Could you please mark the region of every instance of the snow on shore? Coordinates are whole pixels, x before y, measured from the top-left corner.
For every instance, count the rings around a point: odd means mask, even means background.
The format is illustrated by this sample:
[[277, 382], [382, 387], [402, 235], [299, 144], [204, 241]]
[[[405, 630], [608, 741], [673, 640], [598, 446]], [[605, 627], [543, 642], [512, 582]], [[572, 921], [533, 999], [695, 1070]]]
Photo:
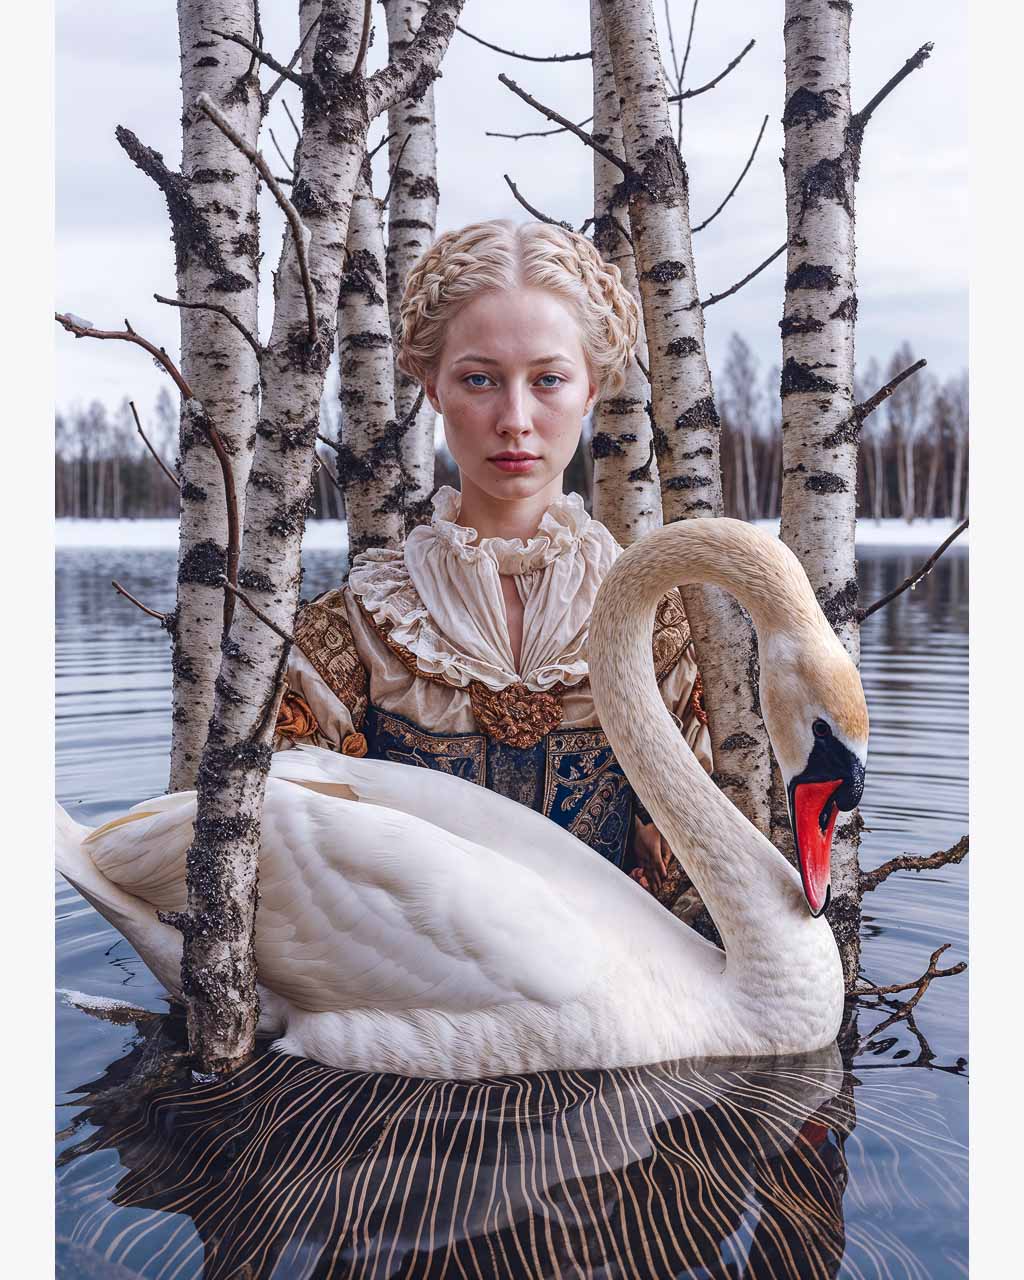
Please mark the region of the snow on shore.
[[[63, 518], [55, 520], [55, 543], [58, 548], [91, 547], [122, 548], [177, 548], [177, 521], [169, 519], [114, 520], [110, 519], [84, 520]], [[863, 518], [857, 524], [857, 544], [862, 546], [914, 547], [930, 550], [938, 546], [956, 527], [951, 520], [919, 520], [910, 525], [901, 520], [889, 519], [878, 522]], [[337, 520], [312, 520], [307, 523], [303, 546], [308, 549], [337, 551], [345, 546], [345, 522]], [[759, 527], [777, 534], [779, 523], [776, 519], [757, 521]], [[969, 539], [969, 529], [956, 540], [954, 547], [967, 548]]]

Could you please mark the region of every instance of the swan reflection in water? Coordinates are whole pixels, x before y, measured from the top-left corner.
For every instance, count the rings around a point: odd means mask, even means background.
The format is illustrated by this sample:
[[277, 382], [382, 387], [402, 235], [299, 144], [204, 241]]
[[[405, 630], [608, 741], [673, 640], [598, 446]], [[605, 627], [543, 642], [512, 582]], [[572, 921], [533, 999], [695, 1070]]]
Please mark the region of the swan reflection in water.
[[842, 1207], [848, 1174], [845, 1146], [854, 1124], [853, 1082], [835, 1046], [798, 1058], [685, 1062], [624, 1070], [550, 1073], [466, 1083], [347, 1072], [268, 1052], [225, 1081], [198, 1086], [187, 1079], [181, 1019], [153, 1016], [127, 1055], [79, 1090], [82, 1109], [66, 1135], [80, 1138], [62, 1153], [57, 1217], [75, 1224], [57, 1243], [67, 1274], [222, 1278], [233, 1277], [549, 1277], [823, 1277], [852, 1276], [924, 1276], [927, 1272], [882, 1231], [847, 1231]]

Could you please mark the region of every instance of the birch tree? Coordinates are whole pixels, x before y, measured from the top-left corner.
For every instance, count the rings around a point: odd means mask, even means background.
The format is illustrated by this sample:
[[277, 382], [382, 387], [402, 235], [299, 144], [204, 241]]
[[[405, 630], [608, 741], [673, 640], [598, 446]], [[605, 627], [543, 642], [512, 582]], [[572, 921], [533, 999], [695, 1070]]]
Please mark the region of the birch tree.
[[[661, 524], [661, 501], [651, 425], [646, 408], [651, 391], [639, 361], [646, 363], [646, 343], [641, 333], [636, 355], [627, 368], [625, 384], [615, 396], [600, 399], [594, 408], [591, 447], [593, 459], [593, 515], [605, 525], [623, 547]], [[619, 267], [623, 284], [640, 302], [636, 266], [628, 225], [629, 215], [619, 169], [604, 154], [593, 151], [594, 210], [593, 241], [606, 261]], [[618, 91], [604, 28], [600, 0], [590, 0], [593, 71], [593, 138], [618, 156], [623, 153]]]
[[[255, 0], [177, 0], [183, 98], [181, 173], [168, 170], [161, 156], [121, 126], [116, 138], [137, 166], [157, 183], [167, 200], [175, 249], [177, 299], [159, 299], [180, 306], [181, 371], [224, 446], [220, 457], [208, 431], [190, 412], [182, 411], [179, 440], [180, 513], [176, 608], [165, 624], [172, 638], [172, 727], [169, 790], [194, 788], [220, 661], [220, 643], [235, 603], [220, 587], [221, 574], [236, 578], [241, 501], [250, 466], [259, 405], [259, 367], [254, 346], [217, 306], [228, 310], [250, 335], [257, 335], [258, 231], [256, 171], [247, 158], [195, 104], [199, 94], [206, 94], [248, 147], [255, 146], [263, 113], [256, 61], [251, 52], [214, 31], [253, 39], [256, 29]], [[225, 490], [224, 465], [230, 470], [230, 486], [239, 499], [233, 503]]]
[[[276, 275], [273, 323], [261, 365], [262, 404], [247, 492], [239, 585], [260, 614], [237, 608], [224, 646], [209, 733], [198, 776], [195, 836], [188, 853], [187, 911], [169, 918], [184, 934], [182, 977], [187, 1004], [190, 1047], [205, 1071], [220, 1074], [250, 1054], [259, 1013], [252, 939], [262, 803], [271, 756], [271, 742], [298, 593], [300, 544], [309, 503], [321, 394], [334, 342], [339, 292], [350, 211], [364, 161], [369, 123], [395, 102], [434, 77], [464, 0], [434, 0], [414, 41], [399, 59], [367, 78], [362, 70], [369, 37], [369, 8], [360, 0], [323, 0], [310, 69], [289, 75], [302, 88], [303, 120], [290, 202], [256, 153], [250, 155], [286, 211], [288, 225]], [[244, 145], [210, 97], [202, 96], [199, 107], [244, 151]]]
[[[687, 173], [672, 130], [652, 0], [623, 4], [600, 0], [619, 98], [624, 147], [624, 180], [649, 353], [655, 442], [665, 520], [723, 515], [719, 415], [715, 405], [704, 341], [704, 316], [696, 282], [689, 213]], [[769, 749], [759, 707], [757, 649], [750, 620], [733, 598], [717, 588], [685, 588], [684, 595], [703, 679], [717, 782], [737, 807], [763, 831], [769, 830]]]
[[[432, 83], [394, 104], [388, 111], [389, 157], [391, 173], [386, 257], [387, 305], [393, 338], [397, 347], [400, 322], [400, 303], [409, 269], [434, 239], [439, 193], [437, 179], [434, 92]], [[399, 421], [406, 421], [420, 403], [401, 437], [401, 458], [405, 475], [407, 522], [414, 523], [430, 517], [430, 499], [434, 486], [434, 411], [416, 381], [395, 367], [394, 411]], [[387, 24], [389, 57], [394, 62], [409, 47], [427, 9], [427, 0], [382, 0]]]

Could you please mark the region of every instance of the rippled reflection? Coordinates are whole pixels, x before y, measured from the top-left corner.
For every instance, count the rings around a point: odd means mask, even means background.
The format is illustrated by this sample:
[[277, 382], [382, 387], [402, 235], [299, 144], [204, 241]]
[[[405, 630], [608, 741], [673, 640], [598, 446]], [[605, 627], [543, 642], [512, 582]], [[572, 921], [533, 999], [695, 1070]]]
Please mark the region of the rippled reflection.
[[[184, 1072], [182, 1022], [162, 1012], [131, 1026], [96, 1019], [62, 1003], [58, 1006], [58, 1260], [60, 1275], [118, 1277], [484, 1276], [931, 1277], [966, 1274], [966, 979], [934, 983], [908, 1022], [883, 1027], [888, 1009], [851, 1009], [842, 1051], [798, 1060], [672, 1065], [621, 1072], [565, 1073], [464, 1084], [357, 1075], [265, 1053], [227, 1083], [195, 1087]], [[79, 820], [96, 824], [166, 786], [169, 667], [165, 633], [109, 591], [113, 576], [157, 610], [172, 606], [173, 552], [62, 552], [58, 564], [58, 795]], [[871, 618], [864, 628], [862, 664], [872, 722], [863, 864], [871, 868], [899, 851], [926, 853], [953, 843], [966, 830], [966, 555], [948, 555], [920, 587]], [[898, 875], [865, 901], [864, 968], [869, 980], [885, 983], [915, 977], [939, 942], [952, 942], [950, 960], [966, 956], [966, 864], [917, 877]], [[59, 986], [163, 1011], [161, 991], [126, 944], [62, 881], [56, 890]], [[919, 554], [868, 551], [861, 562], [862, 600], [872, 600], [911, 572]], [[334, 557], [307, 555], [304, 596], [336, 580]]]

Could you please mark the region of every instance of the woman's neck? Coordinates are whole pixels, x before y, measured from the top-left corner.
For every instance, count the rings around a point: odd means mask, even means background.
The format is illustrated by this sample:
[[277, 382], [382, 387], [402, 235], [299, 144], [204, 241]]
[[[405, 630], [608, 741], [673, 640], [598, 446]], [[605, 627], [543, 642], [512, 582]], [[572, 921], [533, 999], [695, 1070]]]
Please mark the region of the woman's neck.
[[527, 498], [501, 499], [489, 494], [463, 475], [461, 479], [461, 499], [457, 524], [476, 529], [480, 538], [518, 539], [525, 542], [534, 536], [547, 508], [562, 495], [561, 476], [557, 478], [536, 494]]

